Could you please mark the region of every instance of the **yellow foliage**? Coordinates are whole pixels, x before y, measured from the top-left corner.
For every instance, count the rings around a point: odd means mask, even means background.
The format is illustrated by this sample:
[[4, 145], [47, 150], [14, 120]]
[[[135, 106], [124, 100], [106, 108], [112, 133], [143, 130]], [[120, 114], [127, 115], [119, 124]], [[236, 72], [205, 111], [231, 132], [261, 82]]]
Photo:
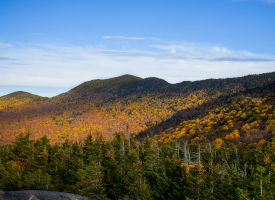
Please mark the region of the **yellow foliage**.
[[253, 128], [258, 128], [259, 126], [259, 125], [258, 121], [255, 121], [253, 122], [249, 125]]
[[223, 127], [222, 125], [222, 130], [229, 130], [229, 127], [225, 125]]
[[266, 128], [266, 130], [272, 132], [270, 133], [275, 134], [275, 120], [270, 120], [269, 119], [268, 124]]
[[221, 138], [217, 138], [214, 142], [216, 145], [216, 146], [218, 149], [221, 148], [221, 147], [224, 142]]
[[241, 129], [242, 131], [246, 132], [251, 129], [251, 128], [249, 124], [245, 124]]
[[196, 165], [192, 163], [191, 164], [185, 163], [181, 163], [181, 167], [184, 167], [187, 175], [188, 173], [189, 175], [190, 169], [191, 169], [195, 167]]
[[239, 131], [238, 130], [234, 130], [233, 132], [225, 136], [225, 139], [228, 140], [238, 140], [240, 138]]

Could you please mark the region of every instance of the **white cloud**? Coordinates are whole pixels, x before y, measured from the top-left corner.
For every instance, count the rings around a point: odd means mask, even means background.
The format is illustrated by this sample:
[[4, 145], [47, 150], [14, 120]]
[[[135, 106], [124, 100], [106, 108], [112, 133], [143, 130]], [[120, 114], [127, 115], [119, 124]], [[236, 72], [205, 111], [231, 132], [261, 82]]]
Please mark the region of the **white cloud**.
[[0, 57], [10, 59], [0, 59], [0, 86], [22, 85], [33, 86], [47, 86], [72, 87], [85, 81], [95, 79], [113, 77], [127, 73], [143, 77], [150, 77], [154, 76], [165, 79], [170, 82], [174, 83], [189, 80], [197, 80], [209, 78], [218, 78], [242, 76], [248, 74], [261, 73], [275, 71], [275, 61], [274, 56], [270, 55], [256, 54], [246, 51], [234, 51], [224, 47], [192, 44], [184, 45], [166, 45], [160, 44], [151, 46], [157, 48], [150, 51], [139, 51], [141, 50], [126, 51], [107, 49], [99, 49], [91, 47], [44, 45], [30, 46], [0, 45]]
[[182, 59], [184, 58], [187, 59], [201, 60], [218, 61], [255, 61], [253, 62], [260, 61], [275, 61], [275, 56], [266, 54], [257, 54], [247, 51], [237, 51], [231, 50], [225, 47], [214, 45], [200, 45], [192, 43], [185, 43], [187, 44], [177, 45], [172, 45], [168, 44], [168, 45], [159, 44], [151, 45], [151, 47], [157, 49], [165, 51], [170, 54], [168, 55], [171, 57]]
[[102, 36], [103, 39], [114, 39], [129, 40], [143, 40], [145, 39], [141, 37], [127, 36], [113, 36], [105, 35], [107, 36]]
[[8, 43], [0, 43], [0, 49], [7, 48], [9, 48], [13, 46], [12, 44]]

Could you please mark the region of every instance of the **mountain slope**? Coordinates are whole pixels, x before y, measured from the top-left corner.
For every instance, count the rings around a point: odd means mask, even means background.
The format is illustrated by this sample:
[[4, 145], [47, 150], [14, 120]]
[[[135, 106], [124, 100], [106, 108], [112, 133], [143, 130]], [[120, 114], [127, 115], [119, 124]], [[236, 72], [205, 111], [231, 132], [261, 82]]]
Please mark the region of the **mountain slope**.
[[117, 77], [108, 79], [99, 79], [85, 82], [67, 92], [60, 95], [56, 98], [76, 100], [90, 100], [97, 101], [100, 103], [125, 97], [131, 95], [136, 95], [143, 96], [149, 93], [155, 93], [153, 94], [160, 93], [166, 91], [170, 91], [173, 86], [167, 82], [161, 79], [155, 78], [147, 78], [143, 79], [135, 76], [129, 75], [125, 75]]
[[0, 97], [0, 110], [4, 109], [11, 108], [26, 104], [36, 101], [42, 100], [47, 98], [36, 95], [26, 92], [21, 91], [17, 91], [4, 96]]
[[107, 79], [102, 79], [104, 80], [99, 79], [88, 81], [83, 83], [69, 91], [68, 93], [81, 95], [82, 96], [87, 96], [92, 95], [95, 93], [105, 92], [113, 89], [122, 87], [125, 85], [126, 85], [137, 82], [138, 81], [142, 79], [140, 78], [135, 76], [129, 75], [123, 75], [118, 77]]
[[269, 139], [275, 132], [275, 83], [274, 82], [265, 86], [255, 88], [231, 95], [224, 95], [200, 105], [199, 106], [182, 110], [176, 113], [170, 118], [156, 126], [149, 129], [137, 135], [137, 138], [141, 139], [147, 136], [151, 136], [155, 135], [155, 138], [163, 142], [167, 142], [173, 140], [189, 139], [198, 140], [205, 140], [203, 139], [213, 140], [220, 138], [231, 141], [238, 142], [254, 142], [263, 139]]
[[[185, 116], [192, 121], [194, 113], [198, 116], [203, 115], [206, 107], [212, 108], [214, 104], [224, 107], [230, 107], [230, 103], [223, 100], [229, 99], [233, 96], [248, 96], [249, 92], [256, 93], [252, 90], [258, 90], [258, 93], [263, 94], [264, 99], [266, 95], [263, 91], [268, 90], [270, 96], [274, 95], [274, 90], [275, 72], [263, 74], [246, 76], [238, 78], [222, 79], [213, 79], [175, 84], [170, 84], [162, 79], [154, 78], [146, 78], [144, 79], [129, 75], [122, 76], [110, 79], [89, 81], [84, 83], [61, 95], [42, 101], [31, 101], [22, 105], [4, 110], [0, 112], [0, 133], [2, 133], [2, 143], [8, 143], [14, 140], [19, 133], [30, 133], [32, 139], [37, 139], [44, 135], [48, 136], [51, 142], [61, 142], [67, 139], [80, 141], [89, 134], [102, 134], [104, 139], [109, 140], [113, 138], [113, 134], [117, 132], [129, 133], [135, 135], [146, 133], [155, 134], [165, 132], [173, 135], [173, 131], [163, 131], [167, 129], [174, 130], [172, 126], [176, 126], [184, 120], [180, 116]], [[167, 121], [177, 121], [178, 123], [167, 124]], [[160, 129], [155, 129], [155, 127], [160, 127]]]
[[267, 73], [256, 75], [250, 75], [242, 77], [233, 78], [219, 79], [208, 79], [199, 81], [187, 82], [183, 82], [175, 85], [181, 89], [181, 91], [187, 93], [192, 92], [198, 90], [202, 90], [206, 91], [209, 95], [212, 95], [216, 93], [229, 94], [235, 93], [237, 92], [244, 91], [258, 87], [262, 87], [271, 83], [275, 80], [275, 72], [270, 72], [272, 73]]
[[42, 98], [43, 97], [41, 97], [37, 95], [32, 94], [27, 92], [21, 91], [17, 91], [1, 97], [0, 98], [11, 98], [22, 99], [29, 98], [35, 100]]
[[209, 79], [198, 81], [186, 81], [176, 84], [171, 84], [162, 79], [157, 78], [153, 77], [143, 79], [135, 76], [129, 75], [125, 75], [113, 78], [107, 79], [99, 79], [86, 82], [72, 89], [68, 92], [61, 95], [68, 97], [69, 96], [76, 98], [93, 98], [97, 96], [100, 96], [104, 98], [111, 96], [117, 98], [125, 97], [132, 94], [139, 95], [143, 95], [149, 93], [156, 94], [169, 93], [181, 93], [188, 94], [193, 92], [202, 90], [206, 91], [211, 95], [218, 93], [226, 94], [238, 92], [243, 91], [257, 87], [261, 87], [266, 85], [270, 83], [275, 80], [275, 72], [270, 73], [266, 73], [258, 75], [250, 75], [242, 77], [221, 79]]

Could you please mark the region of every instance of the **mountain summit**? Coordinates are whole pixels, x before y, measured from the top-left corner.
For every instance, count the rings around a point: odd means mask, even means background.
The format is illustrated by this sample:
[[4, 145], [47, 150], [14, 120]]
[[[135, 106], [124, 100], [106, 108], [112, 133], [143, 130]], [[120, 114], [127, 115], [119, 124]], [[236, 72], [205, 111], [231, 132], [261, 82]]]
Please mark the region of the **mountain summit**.
[[85, 82], [76, 87], [71, 90], [71, 92], [81, 93], [94, 92], [101, 92], [105, 90], [113, 89], [114, 88], [118, 88], [128, 84], [141, 80], [143, 79], [132, 75], [130, 75], [126, 74], [121, 76], [107, 79], [98, 79]]
[[47, 98], [36, 95], [26, 92], [21, 91], [17, 91], [4, 96], [0, 97], [0, 110], [2, 109], [11, 108], [19, 106], [26, 104], [28, 104], [35, 101], [39, 101], [42, 100], [47, 99]]
[[[245, 137], [245, 133], [242, 129], [243, 123], [252, 123], [257, 117], [258, 123], [263, 127], [269, 127], [269, 122], [261, 110], [269, 115], [273, 108], [274, 88], [275, 72], [257, 75], [251, 75], [237, 78], [217, 79], [211, 79], [199, 81], [187, 81], [176, 84], [171, 84], [161, 79], [153, 77], [145, 79], [130, 75], [125, 75], [113, 78], [92, 80], [84, 83], [58, 96], [45, 100], [29, 93], [17, 92], [0, 98], [0, 130], [3, 143], [8, 143], [14, 140], [17, 134], [29, 132], [35, 139], [47, 134], [53, 142], [60, 141], [67, 139], [80, 141], [89, 134], [101, 133], [106, 140], [111, 139], [115, 133], [126, 131], [134, 135], [145, 135], [160, 134], [162, 139], [170, 139], [169, 135], [175, 137], [190, 137], [199, 136], [203, 131], [197, 132], [204, 129], [204, 135], [210, 139], [237, 129], [242, 133], [241, 137]], [[251, 115], [250, 109], [258, 109], [255, 117]], [[215, 125], [208, 124], [208, 119], [215, 121]], [[190, 127], [185, 129], [188, 133], [183, 133], [183, 127], [187, 127], [186, 122]], [[227, 124], [229, 113], [232, 123]], [[262, 139], [267, 131], [262, 131]], [[254, 129], [260, 127], [251, 125]], [[223, 121], [218, 119], [225, 117]], [[224, 114], [226, 108], [228, 113]], [[199, 121], [205, 123], [200, 125]], [[215, 132], [215, 135], [210, 135]]]
[[18, 92], [14, 92], [4, 96], [0, 97], [1, 98], [12, 99], [10, 98], [21, 99], [31, 99], [35, 100], [43, 98], [43, 97], [36, 95], [26, 92], [22, 91], [16, 91]]
[[85, 82], [76, 87], [72, 89], [68, 92], [61, 95], [63, 97], [68, 97], [75, 99], [79, 98], [83, 99], [85, 98], [102, 99], [106, 100], [110, 98], [115, 99], [127, 96], [133, 94], [139, 95], [143, 95], [149, 92], [152, 93], [164, 92], [164, 91], [169, 89], [172, 85], [165, 81], [165, 80], [153, 77], [149, 78], [142, 79], [142, 78], [131, 75], [126, 74], [121, 76], [108, 79], [98, 79]]

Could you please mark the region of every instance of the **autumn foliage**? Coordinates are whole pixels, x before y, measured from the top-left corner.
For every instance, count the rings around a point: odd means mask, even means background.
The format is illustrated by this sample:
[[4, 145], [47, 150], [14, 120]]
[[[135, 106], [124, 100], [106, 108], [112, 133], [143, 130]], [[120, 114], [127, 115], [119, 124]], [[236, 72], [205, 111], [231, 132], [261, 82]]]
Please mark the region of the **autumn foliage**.
[[[52, 98], [47, 99], [21, 92], [5, 96], [0, 98], [0, 131], [1, 143], [9, 143], [15, 140], [17, 135], [29, 133], [31, 139], [35, 140], [45, 135], [49, 138], [51, 143], [58, 143], [63, 142], [67, 139], [75, 141], [82, 141], [87, 135], [101, 133], [105, 140], [112, 140], [114, 133], [122, 132], [132, 136], [138, 136], [146, 131], [156, 135], [156, 139], [165, 142], [175, 139], [205, 137], [213, 140], [219, 138], [236, 142], [243, 141], [253, 142], [264, 138], [270, 131], [274, 131], [274, 83], [275, 73], [264, 74], [231, 79], [209, 80], [193, 82], [183, 82], [179, 84], [170, 84], [160, 79], [154, 78], [143, 79], [129, 75], [105, 80], [96, 80], [84, 83], [68, 92]], [[172, 124], [166, 123], [176, 121]]]

